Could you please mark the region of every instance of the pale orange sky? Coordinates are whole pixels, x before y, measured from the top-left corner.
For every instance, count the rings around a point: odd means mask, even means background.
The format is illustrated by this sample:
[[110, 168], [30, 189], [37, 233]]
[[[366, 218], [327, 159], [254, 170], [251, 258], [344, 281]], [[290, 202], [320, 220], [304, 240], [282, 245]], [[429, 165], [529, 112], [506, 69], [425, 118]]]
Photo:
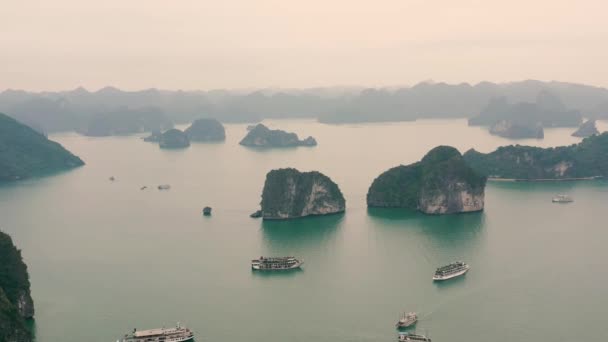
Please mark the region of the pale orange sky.
[[0, 12], [0, 89], [55, 90], [71, 89], [81, 85], [93, 91], [108, 84], [126, 89], [158, 88], [177, 89], [247, 88], [256, 87], [306, 87], [344, 85], [377, 86], [409, 85], [428, 79], [453, 83], [488, 80], [498, 82], [532, 79], [566, 81], [608, 86], [608, 0], [561, 1], [557, 0], [450, 0], [376, 0], [372, 1], [314, 0], [297, 1], [279, 0], [177, 0], [167, 1], [145, 0], [3, 0]]

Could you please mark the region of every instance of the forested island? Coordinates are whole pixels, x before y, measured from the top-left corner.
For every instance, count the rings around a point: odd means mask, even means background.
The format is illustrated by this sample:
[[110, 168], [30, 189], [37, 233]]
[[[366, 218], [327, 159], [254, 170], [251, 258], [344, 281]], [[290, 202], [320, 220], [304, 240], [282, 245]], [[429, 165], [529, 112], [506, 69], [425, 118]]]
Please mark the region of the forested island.
[[288, 219], [312, 216], [340, 213], [345, 211], [345, 200], [337, 184], [328, 177], [318, 171], [302, 172], [292, 168], [272, 170], [267, 174], [262, 194], [261, 207], [261, 217], [266, 220]]
[[77, 131], [88, 136], [96, 136], [100, 137], [104, 136], [127, 135], [137, 133], [171, 129], [173, 125], [170, 119], [161, 111], [157, 108], [145, 108], [135, 109], [121, 108], [114, 111], [97, 114], [93, 115], [88, 121], [85, 128]]
[[[155, 89], [128, 91], [108, 87], [92, 92], [80, 87], [70, 91], [36, 93], [10, 89], [0, 93], [0, 110], [42, 132], [71, 131], [75, 130], [92, 135], [122, 134], [144, 130], [167, 129], [166, 124], [188, 123], [202, 116], [216, 118], [222, 122], [258, 122], [264, 119], [283, 118], [313, 118], [325, 123], [339, 124], [344, 123], [396, 121], [436, 118], [470, 118], [478, 116], [493, 99], [507, 99], [508, 107], [502, 107], [516, 114], [521, 109], [518, 104], [532, 105], [532, 117], [539, 117], [543, 127], [567, 124], [574, 127], [581, 123], [571, 123], [576, 111], [589, 118], [608, 118], [608, 89], [572, 83], [527, 80], [518, 82], [502, 83], [481, 82], [476, 84], [461, 83], [455, 84], [427, 81], [406, 87], [388, 88], [335, 87], [302, 89], [264, 89], [246, 92], [223, 90], [197, 91], [170, 91]], [[564, 105], [548, 117], [540, 108], [557, 103], [555, 99]], [[119, 122], [113, 117], [118, 113], [128, 118]], [[491, 126], [498, 118], [492, 117], [484, 126]], [[150, 120], [142, 123], [141, 116], [150, 117]], [[482, 113], [480, 119], [491, 118]], [[475, 119], [471, 124], [483, 124]], [[160, 122], [164, 127], [157, 127]]]
[[548, 148], [514, 145], [499, 148], [492, 153], [481, 153], [471, 149], [464, 154], [464, 159], [476, 172], [492, 178], [516, 180], [559, 180], [591, 178], [608, 176], [608, 132], [586, 138], [580, 143], [567, 146]]
[[0, 341], [7, 342], [28, 342], [32, 341], [32, 334], [26, 326], [26, 320], [34, 317], [34, 306], [30, 291], [30, 286], [29, 277], [26, 264], [23, 262], [20, 250], [15, 247], [10, 236], [5, 233], [0, 231]]
[[316, 146], [317, 144], [316, 140], [312, 137], [300, 140], [297, 134], [287, 132], [280, 130], [272, 130], [262, 124], [258, 124], [253, 129], [249, 130], [246, 136], [241, 140], [240, 144], [244, 146], [255, 147], [285, 147], [308, 146]]
[[224, 127], [218, 120], [209, 118], [202, 118], [194, 121], [184, 132], [188, 137], [191, 142], [211, 142], [224, 141], [226, 136]]
[[37, 176], [41, 176], [50, 173], [69, 169], [84, 165], [82, 160], [65, 149], [59, 144], [48, 139], [42, 134], [25, 125], [20, 123], [14, 119], [0, 113], [0, 182], [17, 180]]
[[185, 148], [190, 146], [190, 141], [187, 135], [182, 131], [178, 129], [170, 129], [160, 135], [159, 140], [158, 138], [160, 148], [171, 149], [176, 149]]
[[458, 150], [449, 146], [438, 146], [427, 153], [421, 161], [408, 165], [401, 165], [388, 170], [376, 178], [371, 185], [367, 194], [367, 207], [404, 208], [420, 211], [427, 214], [449, 214], [478, 211], [483, 210], [484, 204], [486, 177], [482, 176], [469, 167]]

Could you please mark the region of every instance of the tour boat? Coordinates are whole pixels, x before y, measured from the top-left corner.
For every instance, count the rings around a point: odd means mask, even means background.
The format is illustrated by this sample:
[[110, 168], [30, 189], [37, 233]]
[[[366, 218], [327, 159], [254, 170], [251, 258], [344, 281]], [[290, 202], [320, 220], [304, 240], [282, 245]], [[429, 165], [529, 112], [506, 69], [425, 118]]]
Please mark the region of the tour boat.
[[414, 312], [410, 312], [408, 313], [403, 313], [396, 325], [397, 328], [405, 328], [409, 327], [413, 325], [417, 322], [418, 318], [416, 313]]
[[449, 279], [463, 275], [470, 269], [469, 265], [461, 261], [457, 261], [448, 265], [437, 268], [433, 278], [434, 281], [440, 281]]
[[398, 341], [401, 342], [411, 342], [415, 341], [420, 342], [431, 342], [431, 339], [427, 337], [424, 335], [413, 334], [404, 332], [400, 332], [398, 336]]
[[563, 194], [559, 194], [554, 197], [553, 196], [552, 202], [557, 203], [568, 203], [573, 202], [573, 200], [570, 196]]
[[284, 270], [290, 270], [299, 268], [304, 263], [294, 257], [263, 257], [263, 256], [258, 259], [251, 260], [251, 266], [253, 270], [267, 271]]
[[183, 327], [178, 323], [176, 327], [170, 328], [161, 328], [139, 331], [135, 328], [132, 333], [125, 335], [123, 339], [116, 341], [119, 342], [180, 342], [193, 341], [194, 337], [194, 333], [190, 329]]

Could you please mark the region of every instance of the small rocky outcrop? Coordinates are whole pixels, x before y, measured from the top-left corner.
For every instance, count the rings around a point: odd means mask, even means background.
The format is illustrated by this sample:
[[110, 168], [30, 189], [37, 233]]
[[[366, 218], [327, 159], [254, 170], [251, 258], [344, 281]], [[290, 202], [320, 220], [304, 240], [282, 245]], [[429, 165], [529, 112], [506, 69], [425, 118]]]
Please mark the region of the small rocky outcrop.
[[172, 149], [177, 148], [185, 148], [190, 146], [190, 142], [186, 134], [180, 130], [176, 129], [170, 129], [162, 134], [159, 140], [159, 146], [162, 148]]
[[308, 146], [316, 146], [317, 142], [313, 137], [309, 137], [301, 141], [295, 133], [290, 133], [280, 130], [272, 130], [262, 124], [258, 124], [253, 129], [249, 130], [248, 134], [241, 140], [240, 144], [244, 146], [257, 147], [285, 147]]
[[292, 168], [271, 170], [267, 175], [262, 194], [261, 209], [261, 215], [265, 220], [298, 218], [308, 216], [333, 214], [345, 212], [345, 200], [337, 184], [328, 177], [317, 171], [301, 172]]
[[599, 134], [599, 132], [596, 126], [596, 121], [594, 120], [588, 120], [582, 124], [578, 129], [578, 130], [573, 133], [572, 136], [579, 137], [588, 137], [590, 136]]
[[388, 170], [374, 180], [368, 191], [367, 198], [368, 207], [406, 208], [420, 211], [427, 214], [450, 214], [479, 211], [483, 210], [486, 178], [479, 175], [466, 164], [461, 154], [455, 148], [447, 146], [439, 146], [430, 151], [421, 161], [407, 166], [402, 165]]
[[187, 135], [191, 142], [206, 142], [225, 141], [225, 128], [218, 120], [209, 118], [203, 118], [194, 121], [184, 132]]
[[0, 341], [4, 341], [27, 342], [32, 341], [31, 333], [27, 328], [24, 320], [33, 318], [34, 314], [34, 306], [30, 291], [30, 286], [29, 277], [26, 266], [21, 257], [21, 253], [14, 245], [10, 236], [0, 231]]
[[157, 142], [157, 144], [160, 140], [162, 135], [162, 133], [160, 130], [156, 130], [152, 132], [151, 133], [149, 136], [143, 138], [144, 141], [147, 142]]
[[544, 139], [544, 132], [543, 127], [539, 124], [529, 124], [517, 123], [512, 121], [506, 120], [500, 120], [495, 123], [491, 126], [489, 130], [491, 134], [496, 135], [507, 138], [514, 139], [527, 139], [525, 138]]

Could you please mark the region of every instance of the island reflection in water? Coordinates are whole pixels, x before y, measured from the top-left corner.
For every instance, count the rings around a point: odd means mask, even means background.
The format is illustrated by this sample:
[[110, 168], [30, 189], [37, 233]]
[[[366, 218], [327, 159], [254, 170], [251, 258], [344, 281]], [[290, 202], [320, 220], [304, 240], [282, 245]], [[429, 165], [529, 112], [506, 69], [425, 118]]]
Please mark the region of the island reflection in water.
[[334, 238], [336, 233], [342, 225], [344, 220], [344, 213], [322, 216], [315, 216], [286, 220], [262, 220], [261, 224], [264, 244], [268, 252], [284, 253], [289, 251], [300, 250], [306, 250], [312, 247], [321, 246], [325, 243]]

